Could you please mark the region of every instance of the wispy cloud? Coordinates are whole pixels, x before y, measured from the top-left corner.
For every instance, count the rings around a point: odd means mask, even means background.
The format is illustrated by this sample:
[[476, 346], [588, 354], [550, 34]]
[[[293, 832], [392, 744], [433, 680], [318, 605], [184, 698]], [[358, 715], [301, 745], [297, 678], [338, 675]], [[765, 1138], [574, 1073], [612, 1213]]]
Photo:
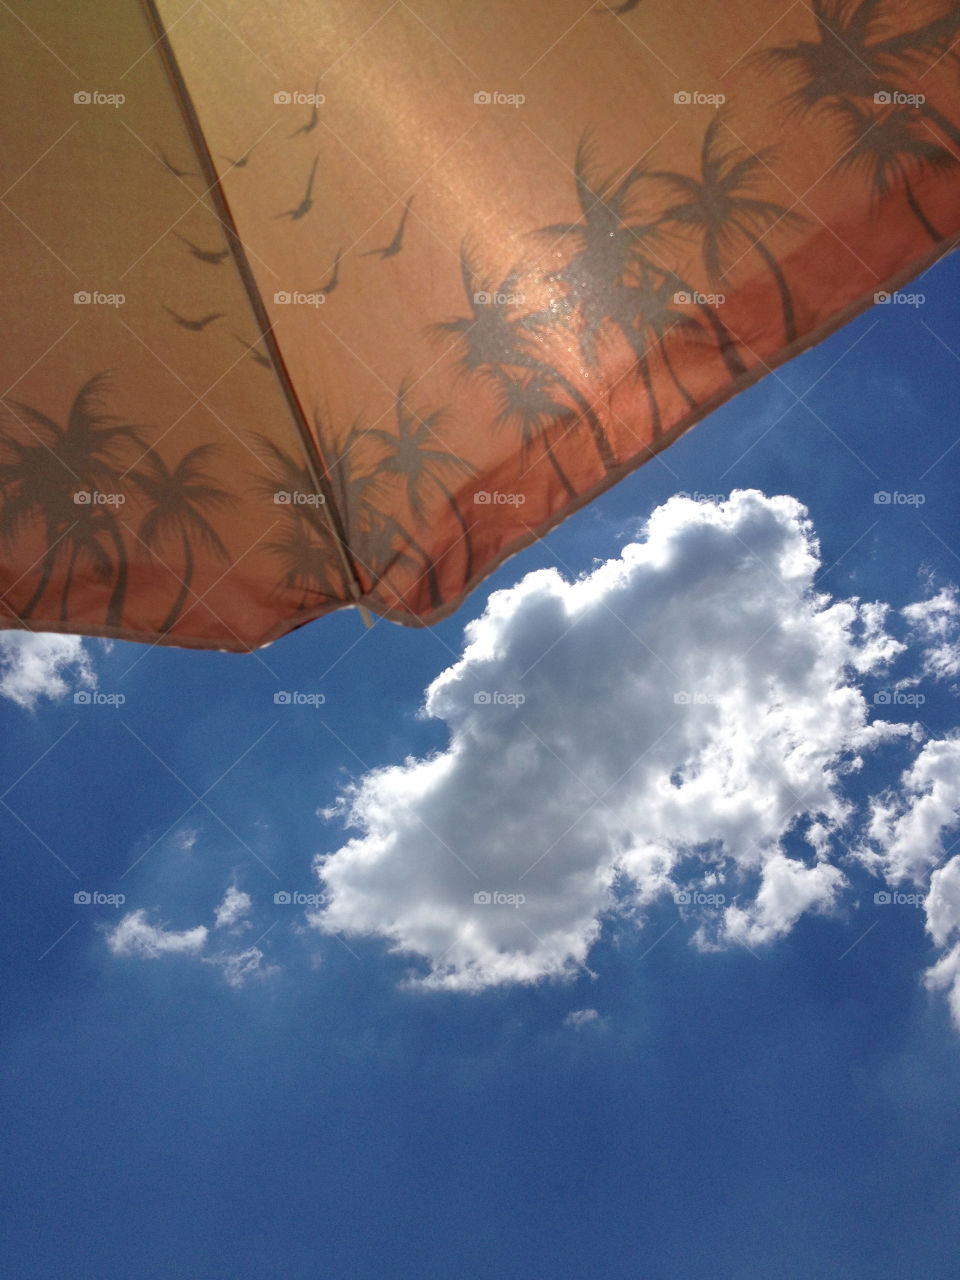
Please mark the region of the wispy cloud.
[[74, 687], [93, 687], [96, 682], [89, 652], [79, 636], [4, 630], [0, 635], [0, 695], [28, 710], [34, 710], [39, 699], [60, 699]]

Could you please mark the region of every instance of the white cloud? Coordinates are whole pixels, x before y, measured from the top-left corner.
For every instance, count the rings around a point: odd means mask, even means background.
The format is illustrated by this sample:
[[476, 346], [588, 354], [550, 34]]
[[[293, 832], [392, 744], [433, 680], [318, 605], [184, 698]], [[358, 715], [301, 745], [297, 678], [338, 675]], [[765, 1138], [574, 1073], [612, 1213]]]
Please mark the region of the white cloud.
[[956, 855], [940, 869], [933, 872], [930, 878], [930, 888], [925, 903], [927, 918], [927, 928], [938, 946], [945, 946], [953, 933], [960, 933], [960, 855]]
[[251, 947], [238, 953], [222, 953], [209, 957], [202, 957], [205, 963], [213, 964], [221, 968], [226, 982], [234, 989], [240, 989], [250, 978], [265, 978], [278, 971], [278, 967], [264, 965], [264, 954], [258, 947]]
[[[878, 673], [903, 648], [884, 632], [885, 606], [831, 600], [813, 589], [820, 553], [804, 509], [795, 499], [740, 491], [718, 506], [676, 497], [653, 513], [644, 539], [573, 584], [545, 569], [490, 597], [483, 616], [469, 626], [464, 654], [427, 689], [425, 714], [446, 721], [451, 741], [445, 752], [365, 773], [334, 807], [360, 833], [316, 863], [326, 904], [308, 918], [322, 931], [381, 936], [393, 950], [425, 961], [424, 986], [466, 990], [572, 974], [582, 967], [608, 913], [634, 913], [676, 886], [677, 865], [696, 857], [700, 883], [722, 887], [728, 907], [720, 919], [726, 937], [763, 942], [785, 933], [805, 909], [828, 910], [844, 876], [827, 862], [834, 834], [852, 812], [841, 791], [842, 774], [860, 766], [862, 753], [913, 731], [910, 726], [870, 718], [855, 675]], [[781, 843], [791, 830], [804, 835], [811, 851], [805, 861], [786, 857]], [[760, 890], [752, 900], [745, 885], [759, 876]]]
[[[31, 711], [41, 697], [60, 699], [74, 686], [92, 687], [96, 683], [88, 652], [80, 636], [20, 631], [1, 631], [0, 636], [0, 695]], [[67, 683], [67, 675], [72, 676], [73, 685]]]
[[239, 891], [235, 883], [229, 886], [221, 903], [215, 909], [215, 928], [228, 927], [234, 925], [244, 917], [251, 910], [251, 898], [247, 893]]
[[943, 834], [960, 820], [960, 736], [927, 742], [914, 762], [903, 772], [898, 789], [885, 792], [872, 800], [865, 841], [854, 849], [854, 853], [868, 868], [894, 885], [908, 879], [920, 885], [943, 858]]
[[564, 1024], [578, 1030], [590, 1024], [599, 1022], [600, 1018], [597, 1010], [593, 1008], [587, 1008], [570, 1012], [564, 1020]]
[[147, 923], [145, 910], [139, 909], [126, 915], [107, 936], [108, 945], [114, 955], [157, 958], [166, 954], [196, 955], [203, 949], [206, 943], [208, 932], [204, 925], [178, 932], [165, 930], [163, 926], [155, 926]]
[[912, 638], [926, 644], [922, 656], [922, 674], [936, 679], [945, 680], [960, 676], [960, 599], [955, 588], [949, 586], [930, 599], [906, 607], [901, 611], [911, 624]]

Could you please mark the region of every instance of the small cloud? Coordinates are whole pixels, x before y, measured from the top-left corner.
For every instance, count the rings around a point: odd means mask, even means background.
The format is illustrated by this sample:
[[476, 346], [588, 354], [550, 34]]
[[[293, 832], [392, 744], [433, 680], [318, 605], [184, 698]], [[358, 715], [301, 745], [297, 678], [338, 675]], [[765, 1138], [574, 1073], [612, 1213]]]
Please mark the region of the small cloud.
[[956, 587], [947, 587], [930, 599], [905, 607], [902, 612], [912, 626], [912, 639], [925, 645], [922, 656], [922, 675], [939, 680], [947, 680], [960, 676], [960, 601]]
[[212, 964], [221, 968], [225, 981], [234, 989], [240, 989], [249, 980], [254, 978], [263, 979], [280, 971], [278, 966], [265, 965], [263, 952], [257, 947], [251, 947], [238, 953], [230, 953], [222, 952], [210, 957], [202, 957], [204, 963]]
[[597, 1010], [593, 1008], [587, 1008], [574, 1011], [568, 1014], [564, 1021], [564, 1025], [577, 1029], [581, 1029], [589, 1024], [599, 1022], [600, 1018]]
[[244, 892], [238, 890], [236, 883], [229, 885], [223, 900], [215, 909], [215, 928], [228, 927], [234, 925], [251, 910], [251, 897]]
[[203, 926], [179, 932], [166, 930], [162, 927], [148, 924], [144, 908], [126, 915], [107, 936], [108, 945], [114, 955], [156, 958], [166, 954], [178, 954], [195, 955], [201, 951], [207, 942], [208, 930]]
[[[80, 636], [16, 631], [0, 632], [0, 694], [27, 710], [34, 710], [39, 698], [60, 699], [74, 686], [94, 687], [96, 681], [88, 653]], [[72, 676], [73, 684], [68, 683], [67, 675]]]

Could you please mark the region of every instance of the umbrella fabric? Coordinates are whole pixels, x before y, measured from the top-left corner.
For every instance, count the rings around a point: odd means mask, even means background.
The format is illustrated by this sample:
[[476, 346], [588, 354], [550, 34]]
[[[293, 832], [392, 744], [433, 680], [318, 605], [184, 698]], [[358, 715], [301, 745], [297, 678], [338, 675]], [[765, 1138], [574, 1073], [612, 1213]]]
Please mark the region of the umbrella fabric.
[[447, 616], [494, 567], [673, 441], [711, 409], [873, 303], [903, 305], [902, 287], [955, 243], [960, 227], [960, 7], [937, 1], [819, 0], [809, 4], [631, 0], [612, 6], [581, 1], [277, 0], [115, 0], [109, 5], [13, 0], [0, 11], [3, 123], [0, 251], [4, 330], [0, 361], [0, 625], [247, 651], [333, 609], [354, 604], [398, 622], [423, 625]]

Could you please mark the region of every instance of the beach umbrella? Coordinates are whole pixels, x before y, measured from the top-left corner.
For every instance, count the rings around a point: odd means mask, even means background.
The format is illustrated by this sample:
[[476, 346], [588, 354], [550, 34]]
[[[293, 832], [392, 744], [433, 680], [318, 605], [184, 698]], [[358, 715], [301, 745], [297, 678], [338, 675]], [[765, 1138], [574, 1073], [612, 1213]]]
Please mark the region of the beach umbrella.
[[900, 306], [907, 283], [953, 245], [960, 230], [960, 7], [937, 0], [819, 0], [787, 6], [755, 0], [629, 0], [612, 6], [579, 0], [268, 0], [256, 6], [236, 0], [12, 0], [0, 7], [2, 158], [0, 209], [0, 626], [246, 651], [344, 605], [415, 626], [445, 618], [492, 569], [675, 440], [709, 411], [871, 305]]

